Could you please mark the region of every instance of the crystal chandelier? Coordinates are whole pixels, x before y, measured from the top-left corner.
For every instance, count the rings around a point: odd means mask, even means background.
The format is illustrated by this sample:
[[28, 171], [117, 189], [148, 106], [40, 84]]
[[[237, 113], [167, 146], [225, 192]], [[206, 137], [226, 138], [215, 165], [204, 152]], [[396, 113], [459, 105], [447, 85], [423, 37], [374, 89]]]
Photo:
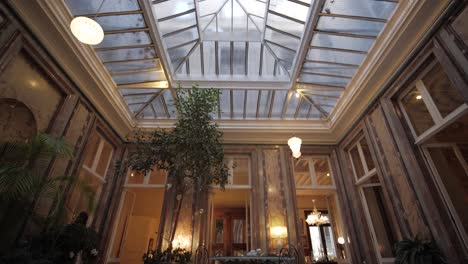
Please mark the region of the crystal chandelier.
[[320, 212], [316, 209], [315, 202], [315, 200], [312, 200], [314, 205], [313, 212], [309, 214], [306, 220], [305, 221], [310, 225], [319, 225], [328, 224], [329, 222], [329, 220], [327, 216], [322, 216]]

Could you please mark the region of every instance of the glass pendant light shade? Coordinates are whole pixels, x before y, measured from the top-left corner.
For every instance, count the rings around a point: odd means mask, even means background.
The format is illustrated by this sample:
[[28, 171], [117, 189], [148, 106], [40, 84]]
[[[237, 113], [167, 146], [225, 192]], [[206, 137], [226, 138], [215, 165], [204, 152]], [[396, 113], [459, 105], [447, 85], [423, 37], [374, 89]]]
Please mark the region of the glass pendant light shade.
[[80, 42], [91, 45], [96, 45], [102, 42], [104, 36], [104, 32], [101, 26], [94, 20], [88, 17], [78, 16], [73, 19], [70, 24], [70, 29], [73, 34]]
[[288, 140], [288, 144], [292, 152], [293, 157], [295, 158], [299, 158], [301, 155], [300, 149], [301, 147], [302, 141], [300, 138], [296, 137], [293, 137]]

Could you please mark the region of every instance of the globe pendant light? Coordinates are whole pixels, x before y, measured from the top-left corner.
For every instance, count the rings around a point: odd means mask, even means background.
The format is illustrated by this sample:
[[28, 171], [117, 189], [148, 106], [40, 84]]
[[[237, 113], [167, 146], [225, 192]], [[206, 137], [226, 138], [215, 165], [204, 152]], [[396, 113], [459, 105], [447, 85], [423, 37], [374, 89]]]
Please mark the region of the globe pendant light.
[[93, 20], [92, 18], [81, 16], [76, 17], [71, 21], [70, 26], [71, 31], [74, 36], [81, 42], [90, 45], [96, 45], [102, 42], [104, 37], [104, 32], [100, 24], [94, 20], [97, 16], [101, 9], [105, 1], [103, 0], [96, 13]]
[[104, 37], [104, 33], [102, 27], [94, 20], [88, 17], [78, 16], [73, 19], [70, 24], [70, 29], [74, 36], [81, 42], [90, 45], [96, 45], [102, 42]]
[[295, 158], [299, 158], [301, 155], [300, 149], [301, 147], [302, 141], [300, 138], [296, 137], [293, 137], [288, 140], [288, 144], [292, 152], [292, 156]]

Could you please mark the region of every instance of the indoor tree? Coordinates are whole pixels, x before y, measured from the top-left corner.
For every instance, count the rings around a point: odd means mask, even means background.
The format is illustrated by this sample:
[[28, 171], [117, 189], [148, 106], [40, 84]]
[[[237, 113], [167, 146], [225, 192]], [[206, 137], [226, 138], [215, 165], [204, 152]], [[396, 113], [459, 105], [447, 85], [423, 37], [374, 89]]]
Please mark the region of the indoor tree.
[[218, 185], [223, 189], [228, 179], [228, 168], [224, 162], [224, 149], [221, 141], [222, 133], [218, 128], [217, 124], [212, 122], [211, 114], [218, 111], [219, 103], [219, 89], [204, 89], [195, 85], [190, 89], [177, 89], [177, 97], [174, 102], [177, 110], [177, 121], [173, 130], [158, 129], [150, 133], [138, 132], [134, 139], [135, 150], [129, 157], [125, 167], [146, 175], [150, 171], [154, 168], [168, 171], [168, 185], [175, 193], [173, 207], [175, 218], [172, 222], [168, 241], [171, 248], [177, 227], [178, 219], [185, 193], [192, 188], [195, 192], [195, 200], [203, 192], [207, 191], [212, 185]]

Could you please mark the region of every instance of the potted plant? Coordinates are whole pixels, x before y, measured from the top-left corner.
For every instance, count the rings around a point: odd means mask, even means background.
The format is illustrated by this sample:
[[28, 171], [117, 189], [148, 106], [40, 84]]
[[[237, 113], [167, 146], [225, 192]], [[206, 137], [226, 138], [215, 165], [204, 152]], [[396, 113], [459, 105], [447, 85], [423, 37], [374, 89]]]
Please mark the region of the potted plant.
[[178, 89], [175, 101], [178, 118], [174, 128], [170, 130], [158, 129], [150, 134], [139, 132], [132, 140], [136, 150], [127, 158], [124, 168], [130, 168], [135, 171], [146, 174], [154, 168], [168, 170], [168, 188], [172, 188], [174, 201], [171, 205], [174, 213], [174, 218], [171, 222], [170, 232], [168, 240], [170, 251], [172, 246], [185, 193], [190, 189], [195, 190], [195, 199], [199, 199], [199, 195], [206, 192], [213, 184], [223, 187], [227, 182], [229, 169], [224, 162], [224, 149], [221, 141], [222, 133], [216, 124], [212, 122], [212, 113], [218, 112], [219, 89], [203, 89], [194, 85], [190, 90]]
[[395, 244], [395, 251], [396, 255], [395, 264], [445, 264], [447, 263], [444, 257], [439, 249], [433, 241], [426, 241], [415, 238], [414, 240], [406, 239], [400, 241]]
[[143, 258], [144, 264], [152, 264], [169, 263], [173, 263], [186, 264], [190, 262], [191, 258], [191, 253], [185, 249], [179, 248], [172, 249], [171, 246], [164, 251], [158, 250], [160, 249], [155, 250], [151, 250], [147, 253], [144, 254]]

